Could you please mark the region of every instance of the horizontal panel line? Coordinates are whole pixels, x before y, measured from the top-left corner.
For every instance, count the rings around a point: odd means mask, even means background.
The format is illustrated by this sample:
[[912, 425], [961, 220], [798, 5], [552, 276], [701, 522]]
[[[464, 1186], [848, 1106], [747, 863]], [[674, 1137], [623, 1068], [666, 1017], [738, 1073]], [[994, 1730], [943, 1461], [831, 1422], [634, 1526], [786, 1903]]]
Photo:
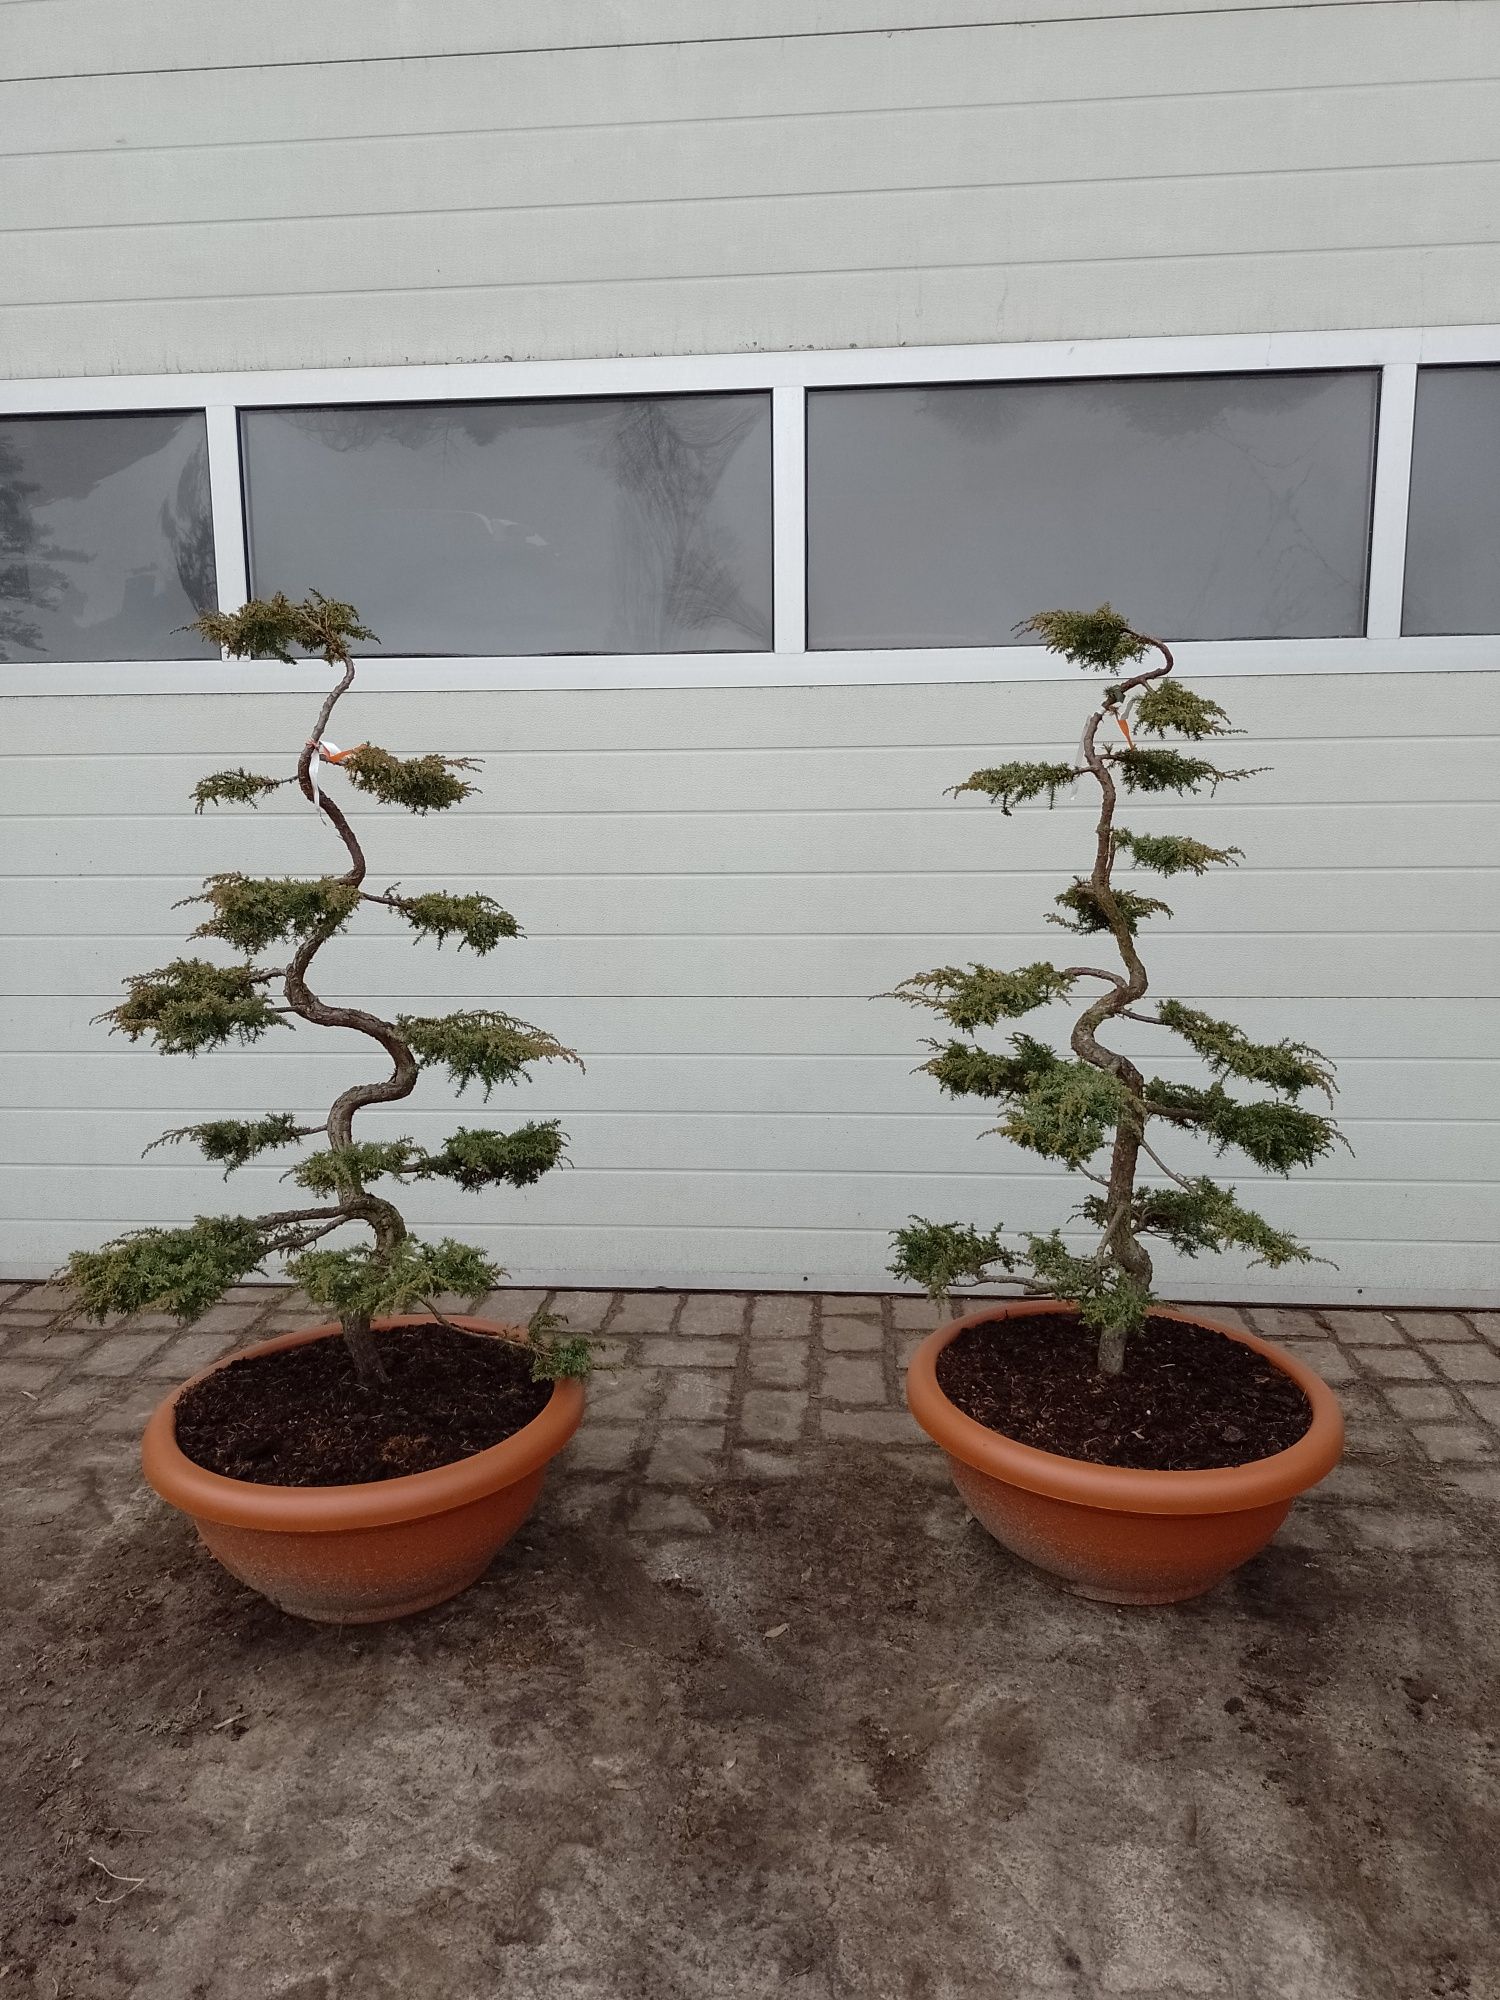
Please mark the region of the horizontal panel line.
[[[1052, 1189], [1063, 1184], [1064, 1175], [932, 1167], [872, 1169], [839, 1165], [825, 1168], [776, 1167], [596, 1167], [574, 1163], [570, 1163], [573, 1175], [642, 1178], [665, 1177], [700, 1179], [730, 1177], [851, 1181], [877, 1177], [920, 1181], [966, 1179], [994, 1183], [1032, 1182]], [[200, 1171], [179, 1160], [152, 1160], [129, 1162], [0, 1161], [0, 1173], [42, 1170], [100, 1174]], [[1478, 1188], [1500, 1186], [1500, 1182], [1481, 1180], [1427, 1180], [1379, 1179], [1324, 1175], [1312, 1187], [1447, 1188]], [[1234, 1172], [1235, 1186], [1271, 1187], [1289, 1184], [1278, 1178]], [[1167, 1182], [1160, 1174], [1140, 1175], [1140, 1185], [1167, 1186]], [[1306, 1193], [1308, 1182], [1291, 1183], [1294, 1192]], [[274, 1171], [273, 1164], [255, 1169], [262, 1175]]]
[[510, 59], [543, 55], [588, 55], [637, 49], [722, 47], [805, 41], [831, 41], [1008, 30], [1051, 25], [1074, 27], [1081, 21], [1135, 21], [1155, 18], [1178, 19], [1191, 16], [1222, 17], [1226, 12], [1268, 14], [1359, 6], [1385, 7], [1393, 0], [1270, 0], [1270, 4], [1233, 8], [1177, 6], [1139, 12], [1117, 12], [1106, 6], [1085, 16], [1036, 14], [1022, 21], [998, 22], [981, 18], [959, 23], [897, 23], [876, 27], [832, 28], [718, 36], [663, 36], [624, 40], [363, 55], [150, 67], [116, 70], [40, 73], [0, 77], [0, 85], [106, 80], [121, 77], [170, 76], [402, 65], [412, 63]]
[[[923, 815], [951, 817], [958, 810], [981, 816], [982, 807], [904, 806], [882, 804], [839, 807], [775, 806], [708, 808], [579, 808], [495, 810], [474, 809], [464, 814], [464, 825], [480, 821], [521, 821], [610, 818], [635, 822], [663, 819], [755, 819], [790, 816], [836, 819], [859, 815], [893, 818]], [[1444, 799], [1262, 800], [1245, 799], [1187, 800], [1147, 806], [1147, 810], [1222, 812], [1227, 805], [1238, 811], [1346, 812], [1379, 808], [1382, 813], [1487, 807], [1500, 803], [1496, 798], [1456, 799]], [[0, 813], [0, 823], [52, 822], [61, 825], [79, 825], [94, 820], [182, 825], [199, 817], [192, 812], [112, 813]], [[1057, 817], [1071, 813], [1093, 820], [1097, 807], [1070, 801], [1045, 810]], [[272, 814], [258, 824], [308, 825], [308, 821], [295, 814]], [[395, 811], [372, 815], [364, 824], [377, 827], [397, 821]]]
[[[471, 747], [464, 753], [477, 758], [519, 761], [536, 758], [601, 759], [728, 758], [752, 755], [783, 760], [809, 755], [835, 757], [882, 754], [902, 757], [914, 752], [968, 757], [976, 754], [973, 742], [911, 741], [896, 743], [800, 743], [780, 745], [677, 745], [609, 746], [553, 748]], [[1233, 749], [1236, 755], [1260, 754], [1260, 747], [1338, 744], [1360, 749], [1370, 745], [1396, 745], [1408, 753], [1414, 744], [1469, 744], [1500, 739], [1500, 731], [1482, 736], [1470, 731], [1414, 735], [1409, 732], [1352, 736], [1346, 732], [1262, 737], [1239, 736]], [[126, 760], [173, 764], [197, 764], [201, 758], [219, 755], [260, 758], [287, 757], [285, 745], [255, 749], [194, 750], [68, 751], [37, 750], [11, 753], [26, 763], [71, 762], [113, 765]], [[1073, 750], [1075, 746], [1063, 736], [1009, 739], [1005, 750]], [[1041, 684], [1088, 692], [1088, 687], [1061, 681]], [[290, 702], [302, 699], [299, 695], [281, 693], [267, 698]]]
[[[1079, 256], [842, 267], [794, 266], [752, 271], [673, 273], [669, 274], [555, 277], [501, 281], [274, 291], [265, 288], [249, 293], [140, 294], [79, 300], [43, 299], [7, 301], [0, 310], [17, 314], [34, 311], [80, 310], [94, 312], [106, 307], [225, 304], [250, 305], [266, 301], [369, 300], [465, 294], [487, 295], [518, 291], [599, 290], [644, 282], [659, 287], [764, 284], [786, 279], [818, 278], [835, 283], [857, 277], [939, 276], [957, 272], [986, 271], [998, 274], [1034, 269], [1100, 269], [1117, 266], [1137, 271], [1152, 266], [1208, 264], [1260, 260], [1322, 259], [1411, 254], [1411, 243], [1342, 244], [1138, 255], [1134, 257]], [[1496, 250], [1494, 239], [1454, 239], [1424, 241], [1423, 252]], [[1314, 5], [1363, 4], [1363, 0], [1307, 0]]]
[[[730, 870], [694, 871], [655, 870], [619, 871], [582, 870], [551, 873], [517, 872], [499, 868], [472, 874], [442, 868], [444, 882], [496, 882], [509, 886], [524, 883], [672, 882], [714, 884], [725, 881], [760, 881], [777, 884], [796, 881], [903, 880], [1052, 881], [1063, 871], [1059, 868], [954, 868], [937, 869]], [[1226, 879], [1235, 881], [1292, 875], [1369, 877], [1490, 875], [1500, 872], [1500, 865], [1454, 863], [1411, 865], [1304, 865], [1266, 867], [1238, 865]], [[61, 878], [54, 872], [30, 874], [0, 870], [0, 891], [9, 883], [40, 882], [56, 888], [108, 882], [161, 882], [189, 884], [205, 879], [190, 872], [134, 872], [118, 875], [99, 873]], [[382, 879], [388, 870], [373, 870], [375, 876]]]
[[[754, 1052], [726, 1051], [693, 1052], [689, 1051], [583, 1050], [588, 1061], [664, 1061], [677, 1063], [714, 1061], [791, 1063], [796, 1062], [832, 1063], [877, 1061], [914, 1063], [921, 1052], [916, 1048], [880, 1053]], [[76, 1059], [132, 1061], [156, 1059], [155, 1051], [102, 1047], [97, 1049], [31, 1050], [0, 1050], [0, 1060], [32, 1060], [45, 1055]], [[1340, 1070], [1454, 1063], [1466, 1066], [1500, 1062], [1500, 1055], [1465, 1057], [1354, 1057], [1337, 1059]], [[220, 1052], [254, 1063], [276, 1060], [360, 1061], [358, 1049], [341, 1056], [321, 1048], [299, 1051], [257, 1048]], [[21, 996], [21, 998], [70, 998], [70, 995]], [[720, 1000], [745, 996], [701, 996], [707, 999]], [[358, 1033], [355, 1029], [329, 1032]], [[1176, 1060], [1193, 1059], [1184, 1055]]]
[[[580, 1119], [603, 1118], [637, 1119], [658, 1118], [715, 1120], [728, 1119], [757, 1119], [770, 1122], [805, 1120], [821, 1123], [871, 1118], [950, 1124], [993, 1118], [994, 1110], [966, 1114], [957, 1110], [928, 1112], [843, 1110], [834, 1112], [746, 1109], [722, 1110], [671, 1110], [654, 1107], [637, 1109], [573, 1108], [556, 1113], [570, 1124]], [[1416, 1123], [1445, 1131], [1455, 1128], [1500, 1126], [1500, 1119], [1421, 1118], [1380, 1116], [1364, 1118], [1340, 1115], [1337, 1122], [1344, 1128]], [[94, 1120], [104, 1117], [145, 1118], [160, 1115], [145, 1108], [94, 1107], [9, 1107], [14, 1115], [84, 1117]], [[456, 1116], [466, 1108], [461, 1103], [449, 1108], [395, 1107], [365, 1107], [360, 1116], [373, 1109], [387, 1120], [411, 1116], [429, 1119]], [[260, 1109], [256, 1106], [231, 1104], [223, 1108], [226, 1114]], [[515, 1115], [535, 1116], [534, 1110], [516, 1103]], [[493, 1099], [482, 1115], [493, 1118], [504, 1115], [492, 1109]]]
[[[607, 1233], [670, 1233], [689, 1236], [714, 1234], [836, 1236], [864, 1236], [885, 1243], [892, 1231], [878, 1226], [858, 1224], [845, 1225], [629, 1223], [608, 1224]], [[1412, 1239], [1340, 1237], [1324, 1238], [1309, 1235], [1302, 1239], [1309, 1248], [1338, 1248], [1371, 1245], [1427, 1251], [1445, 1251], [1462, 1248], [1493, 1248], [1490, 1239]], [[139, 1216], [106, 1217], [91, 1213], [87, 1216], [31, 1217], [0, 1225], [18, 1236], [37, 1228], [60, 1227], [75, 1229], [86, 1223], [109, 1229], [133, 1229], [141, 1226]], [[468, 1224], [472, 1234], [482, 1229], [494, 1233], [565, 1230], [580, 1236], [599, 1232], [594, 1224], [511, 1219], [501, 1224]], [[1082, 1231], [1063, 1231], [1065, 1238], [1087, 1241]], [[416, 1230], [435, 1229], [443, 1225], [421, 1223]], [[691, 1286], [673, 1286], [672, 1290], [688, 1290]]]
[[[1021, 944], [1046, 943], [1058, 948], [1058, 940], [1043, 932], [948, 928], [931, 932], [883, 931], [666, 931], [556, 933], [531, 931], [507, 942], [523, 945], [682, 940], [694, 940], [703, 944], [776, 938], [788, 941], [921, 943], [966, 938]], [[1174, 919], [1176, 930], [1148, 935], [1150, 943], [1159, 944], [1169, 937], [1219, 941], [1255, 941], [1289, 937], [1332, 936], [1352, 938], [1490, 938], [1496, 933], [1490, 928], [1461, 931], [1335, 930], [1323, 923], [1304, 930], [1273, 930], [1260, 927], [1241, 931], [1215, 931], [1184, 927], [1182, 919]], [[47, 937], [64, 944], [122, 941], [144, 945], [184, 943], [182, 932], [70, 933], [58, 934], [17, 934]], [[388, 940], [369, 933], [339, 933], [329, 943], [414, 943], [395, 932]], [[1064, 958], [1076, 949], [1094, 949], [1088, 939], [1099, 934], [1068, 934], [1080, 936], [1080, 945], [1059, 947]]]
[[[1024, 98], [951, 101], [920, 107], [902, 99], [885, 104], [841, 107], [819, 105], [810, 109], [650, 118], [431, 128], [370, 133], [305, 133], [292, 138], [244, 138], [158, 143], [143, 146], [71, 147], [48, 150], [0, 150], [0, 159], [55, 160], [101, 156], [140, 158], [161, 154], [276, 149], [292, 146], [338, 146], [375, 140], [388, 145], [418, 143], [433, 139], [548, 134], [563, 138], [609, 131], [676, 130], [683, 126], [702, 125], [712, 127], [817, 121], [824, 125], [853, 120], [1011, 110], [1019, 106], [1059, 112], [1069, 108], [1096, 113], [1101, 98], [1045, 97], [1028, 93]], [[1389, 77], [1363, 82], [1331, 80], [1315, 85], [1269, 85], [1110, 96], [1106, 99], [1120, 117], [1136, 106], [1149, 116], [1172, 104], [1245, 98], [1261, 100], [1334, 96], [1356, 92], [1398, 92], [1461, 88], [1492, 89], [1499, 78], [1470, 74], [1421, 78]], [[0, 5], [32, 4], [34, 0], [0, 0]]]
[[[635, 209], [645, 211], [705, 206], [742, 207], [774, 203], [779, 210], [801, 203], [890, 199], [903, 196], [1023, 191], [1031, 199], [1050, 189], [1099, 188], [1101, 176], [1060, 176], [1036, 181], [961, 181], [712, 194], [647, 196], [447, 205], [401, 209], [355, 209], [199, 217], [0, 226], [0, 237], [36, 236], [43, 239], [82, 232], [120, 234], [154, 229], [180, 236], [191, 231], [313, 223], [383, 222], [453, 217], [543, 215]], [[1296, 167], [1263, 167], [1163, 174], [1108, 174], [1107, 186], [1151, 187], [1282, 180], [1303, 182], [1314, 177], [1340, 180], [1368, 174], [1418, 174], [1460, 168], [1495, 169], [1491, 159], [1400, 160]]]

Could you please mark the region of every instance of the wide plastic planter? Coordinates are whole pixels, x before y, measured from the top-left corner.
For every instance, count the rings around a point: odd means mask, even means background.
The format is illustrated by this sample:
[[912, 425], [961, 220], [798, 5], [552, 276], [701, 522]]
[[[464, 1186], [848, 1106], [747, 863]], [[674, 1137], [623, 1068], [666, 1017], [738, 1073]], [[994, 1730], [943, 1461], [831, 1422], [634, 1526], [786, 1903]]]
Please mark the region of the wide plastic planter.
[[1207, 1592], [1269, 1542], [1297, 1497], [1325, 1477], [1340, 1460], [1344, 1437], [1343, 1417], [1334, 1393], [1313, 1370], [1276, 1345], [1190, 1313], [1157, 1307], [1153, 1312], [1252, 1346], [1300, 1386], [1312, 1407], [1309, 1430], [1289, 1449], [1237, 1467], [1192, 1471], [1150, 1471], [1097, 1465], [1035, 1449], [979, 1424], [959, 1410], [939, 1386], [935, 1365], [943, 1349], [965, 1329], [1015, 1316], [1072, 1312], [1064, 1301], [997, 1304], [946, 1323], [921, 1344], [907, 1370], [907, 1397], [912, 1416], [945, 1451], [954, 1482], [975, 1518], [1007, 1549], [1064, 1582], [1077, 1595], [1123, 1604], [1166, 1604]]
[[[560, 1380], [539, 1415], [509, 1438], [484, 1451], [429, 1471], [382, 1481], [340, 1486], [286, 1487], [229, 1479], [200, 1466], [181, 1453], [175, 1437], [176, 1403], [187, 1387], [233, 1362], [341, 1335], [335, 1322], [260, 1343], [225, 1358], [174, 1390], [153, 1412], [142, 1439], [145, 1478], [160, 1496], [192, 1518], [205, 1545], [231, 1574], [289, 1614], [321, 1623], [368, 1623], [407, 1616], [444, 1601], [476, 1581], [528, 1516], [541, 1490], [548, 1464], [578, 1428], [585, 1400], [580, 1382]], [[504, 1337], [505, 1330], [486, 1320], [457, 1316], [453, 1323], [471, 1331]], [[379, 1327], [430, 1324], [431, 1314], [395, 1316], [376, 1322]]]

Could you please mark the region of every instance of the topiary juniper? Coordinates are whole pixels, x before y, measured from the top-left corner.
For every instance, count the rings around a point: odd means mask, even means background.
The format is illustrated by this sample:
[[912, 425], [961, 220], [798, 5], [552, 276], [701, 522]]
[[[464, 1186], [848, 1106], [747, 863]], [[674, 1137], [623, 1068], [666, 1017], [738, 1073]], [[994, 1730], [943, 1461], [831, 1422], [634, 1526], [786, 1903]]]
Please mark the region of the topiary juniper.
[[[251, 1043], [296, 1019], [366, 1035], [390, 1057], [390, 1075], [345, 1089], [320, 1125], [280, 1111], [251, 1120], [219, 1119], [170, 1131], [158, 1143], [189, 1140], [228, 1173], [268, 1150], [321, 1135], [327, 1144], [296, 1161], [285, 1177], [317, 1201], [251, 1217], [209, 1216], [183, 1227], [144, 1229], [71, 1257], [67, 1269], [91, 1318], [162, 1308], [185, 1320], [198, 1316], [232, 1285], [278, 1254], [309, 1299], [338, 1317], [359, 1379], [368, 1388], [384, 1379], [371, 1322], [418, 1305], [440, 1317], [442, 1294], [477, 1299], [506, 1276], [482, 1251], [451, 1240], [414, 1240], [394, 1202], [371, 1191], [372, 1181], [448, 1178], [467, 1190], [532, 1183], [562, 1159], [566, 1141], [555, 1120], [525, 1125], [510, 1133], [461, 1127], [431, 1153], [408, 1139], [361, 1143], [352, 1132], [357, 1111], [407, 1098], [427, 1065], [446, 1069], [457, 1086], [517, 1081], [536, 1060], [580, 1060], [549, 1033], [493, 1009], [388, 1021], [363, 1008], [330, 1003], [308, 983], [315, 956], [367, 904], [391, 911], [422, 937], [457, 940], [482, 955], [519, 933], [515, 920], [488, 896], [367, 891], [365, 853], [342, 807], [326, 794], [324, 731], [356, 674], [350, 646], [373, 638], [352, 607], [315, 594], [298, 604], [281, 595], [197, 619], [195, 629], [236, 656], [293, 660], [295, 651], [321, 656], [337, 674], [292, 777], [271, 778], [237, 769], [212, 774], [195, 787], [195, 805], [258, 802], [294, 782], [342, 840], [349, 864], [344, 873], [307, 879], [212, 875], [197, 898], [210, 912], [194, 935], [216, 939], [244, 955], [236, 965], [189, 957], [127, 980], [127, 998], [101, 1017], [133, 1041], [148, 1035], [163, 1053], [193, 1053], [234, 1042]], [[475, 789], [464, 775], [472, 760], [434, 755], [403, 759], [368, 743], [339, 756], [339, 766], [354, 788], [418, 814], [452, 807]], [[539, 1378], [587, 1372], [588, 1342], [556, 1338], [555, 1323], [538, 1315], [531, 1327], [532, 1371]], [[366, 1226], [373, 1241], [338, 1247], [313, 1247], [349, 1223]], [[281, 967], [258, 967], [252, 957], [282, 943], [290, 955]], [[269, 990], [279, 980], [285, 1004], [275, 1004]]]
[[[1008, 814], [1013, 804], [1045, 795], [1048, 805], [1078, 778], [1091, 778], [1101, 795], [1092, 869], [1059, 893], [1050, 921], [1081, 934], [1112, 937], [1124, 970], [1038, 962], [1008, 973], [977, 965], [939, 968], [902, 981], [892, 996], [931, 1010], [967, 1038], [932, 1043], [924, 1068], [948, 1093], [1000, 1100], [1000, 1135], [1082, 1173], [1100, 1189], [1073, 1212], [1100, 1232], [1091, 1252], [1070, 1250], [1060, 1231], [1030, 1233], [1013, 1249], [995, 1232], [915, 1218], [894, 1236], [893, 1276], [922, 1284], [942, 1307], [958, 1286], [1004, 1275], [1030, 1294], [1067, 1297], [1099, 1336], [1098, 1366], [1105, 1375], [1122, 1371], [1127, 1336], [1143, 1324], [1154, 1293], [1149, 1238], [1160, 1239], [1187, 1256], [1239, 1246], [1272, 1267], [1313, 1258], [1307, 1247], [1238, 1202], [1233, 1189], [1171, 1168], [1147, 1137], [1153, 1122], [1198, 1134], [1217, 1155], [1234, 1146], [1264, 1172], [1284, 1174], [1313, 1162], [1343, 1140], [1332, 1120], [1293, 1101], [1309, 1090], [1333, 1097], [1333, 1071], [1317, 1051], [1300, 1042], [1253, 1043], [1235, 1026], [1172, 1000], [1142, 1012], [1149, 979], [1135, 939], [1142, 922], [1171, 912], [1163, 901], [1116, 886], [1113, 872], [1122, 858], [1164, 877], [1236, 864], [1240, 853], [1177, 834], [1139, 834], [1114, 823], [1121, 791], [1200, 793], [1255, 774], [1134, 740], [1171, 733], [1195, 741], [1231, 733], [1224, 709], [1173, 680], [1172, 652], [1104, 605], [1094, 612], [1048, 612], [1027, 622], [1048, 648], [1085, 669], [1118, 673], [1155, 651], [1161, 663], [1112, 682], [1085, 726], [1076, 763], [1010, 763], [975, 773], [954, 792], [981, 792]], [[1097, 1039], [1115, 1017], [1166, 1029], [1182, 1038], [1213, 1074], [1206, 1086], [1147, 1077], [1131, 1059]], [[1030, 1035], [1013, 1034], [1008, 1055], [980, 1047], [975, 1034], [1067, 995], [1081, 984], [1100, 988], [1072, 1025], [1070, 1060]], [[1265, 1086], [1274, 1096], [1246, 1102], [1225, 1089], [1225, 1077]], [[1142, 1155], [1167, 1183], [1140, 1185]]]

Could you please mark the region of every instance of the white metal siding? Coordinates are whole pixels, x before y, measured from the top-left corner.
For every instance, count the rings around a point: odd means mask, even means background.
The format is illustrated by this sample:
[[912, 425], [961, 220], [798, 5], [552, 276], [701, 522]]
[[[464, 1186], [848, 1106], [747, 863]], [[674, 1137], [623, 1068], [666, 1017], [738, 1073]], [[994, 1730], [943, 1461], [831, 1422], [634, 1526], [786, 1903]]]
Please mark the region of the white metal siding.
[[[488, 889], [516, 912], [529, 935], [486, 959], [411, 944], [401, 927], [370, 921], [325, 953], [326, 989], [416, 1010], [503, 1004], [575, 1041], [588, 1063], [491, 1102], [503, 1122], [556, 1112], [571, 1132], [574, 1168], [517, 1197], [417, 1193], [413, 1213], [490, 1246], [523, 1281], [871, 1286], [882, 1283], [887, 1231], [912, 1211], [1034, 1226], [1055, 1219], [1063, 1192], [1048, 1169], [979, 1132], [987, 1122], [911, 1073], [925, 1025], [899, 1004], [868, 999], [908, 972], [973, 956], [1003, 965], [1056, 950], [1048, 900], [1087, 846], [1087, 803], [1014, 815], [941, 796], [979, 762], [1073, 743], [1088, 690], [1077, 684], [354, 695], [345, 730], [406, 752], [436, 747], [484, 756], [483, 797], [438, 820], [370, 810], [367, 843], [375, 878]], [[1247, 850], [1242, 869], [1168, 889], [1179, 916], [1149, 944], [1156, 985], [1235, 1017], [1257, 1034], [1307, 1037], [1341, 1064], [1341, 1113], [1355, 1150], [1290, 1183], [1236, 1182], [1340, 1266], [1256, 1281], [1227, 1259], [1170, 1278], [1181, 1295], [1462, 1300], [1496, 1296], [1493, 1240], [1500, 1151], [1500, 969], [1493, 923], [1499, 706], [1494, 678], [1471, 673], [1234, 679], [1216, 689], [1250, 733], [1234, 750], [1270, 770], [1211, 804], [1134, 803], [1131, 824], [1186, 826]], [[194, 817], [185, 794], [204, 769], [291, 760], [308, 727], [306, 696], [20, 698], [8, 703], [0, 932], [15, 939], [0, 976], [1, 1272], [33, 1274], [120, 1227], [275, 1199], [274, 1165], [221, 1181], [184, 1151], [139, 1152], [163, 1127], [206, 1114], [322, 1107], [336, 1085], [373, 1068], [365, 1044], [301, 1027], [244, 1053], [167, 1060], [108, 1038], [89, 1018], [117, 997], [120, 976], [175, 956], [192, 915], [170, 907], [212, 869], [314, 871], [331, 858], [331, 834], [294, 800]], [[447, 1091], [427, 1080], [414, 1104], [369, 1125], [432, 1140], [453, 1121]]]
[[11, 0], [0, 18], [0, 373], [21, 376], [942, 343], [1472, 322], [1491, 319], [1500, 289], [1500, 185], [1492, 148], [1500, 102], [1500, 9], [1489, 0], [1300, 6], [1085, 0], [969, 5], [933, 0], [693, 0], [407, 6], [352, 0], [207, 9], [188, 0]]

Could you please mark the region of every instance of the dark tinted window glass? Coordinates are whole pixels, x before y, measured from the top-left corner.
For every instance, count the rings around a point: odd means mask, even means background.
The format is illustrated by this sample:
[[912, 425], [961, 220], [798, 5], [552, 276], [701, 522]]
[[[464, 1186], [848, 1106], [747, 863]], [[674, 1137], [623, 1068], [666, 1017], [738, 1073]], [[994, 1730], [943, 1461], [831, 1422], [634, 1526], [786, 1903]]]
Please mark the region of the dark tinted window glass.
[[1500, 633], [1500, 367], [1423, 368], [1418, 374], [1402, 631], [1411, 634]]
[[1040, 609], [1110, 600], [1142, 627], [1172, 639], [1269, 638], [1359, 634], [1363, 632], [1377, 377], [1364, 372], [995, 384], [815, 392], [809, 396], [809, 644], [821, 648], [1013, 644], [1015, 624]]
[[767, 649], [771, 641], [770, 398], [759, 394], [248, 412], [242, 417], [254, 588], [302, 595], [311, 585], [354, 603], [389, 654], [635, 653]]
[[204, 416], [200, 413], [0, 418], [0, 659], [76, 661], [210, 657], [214, 649], [178, 628], [215, 603], [215, 569]]

